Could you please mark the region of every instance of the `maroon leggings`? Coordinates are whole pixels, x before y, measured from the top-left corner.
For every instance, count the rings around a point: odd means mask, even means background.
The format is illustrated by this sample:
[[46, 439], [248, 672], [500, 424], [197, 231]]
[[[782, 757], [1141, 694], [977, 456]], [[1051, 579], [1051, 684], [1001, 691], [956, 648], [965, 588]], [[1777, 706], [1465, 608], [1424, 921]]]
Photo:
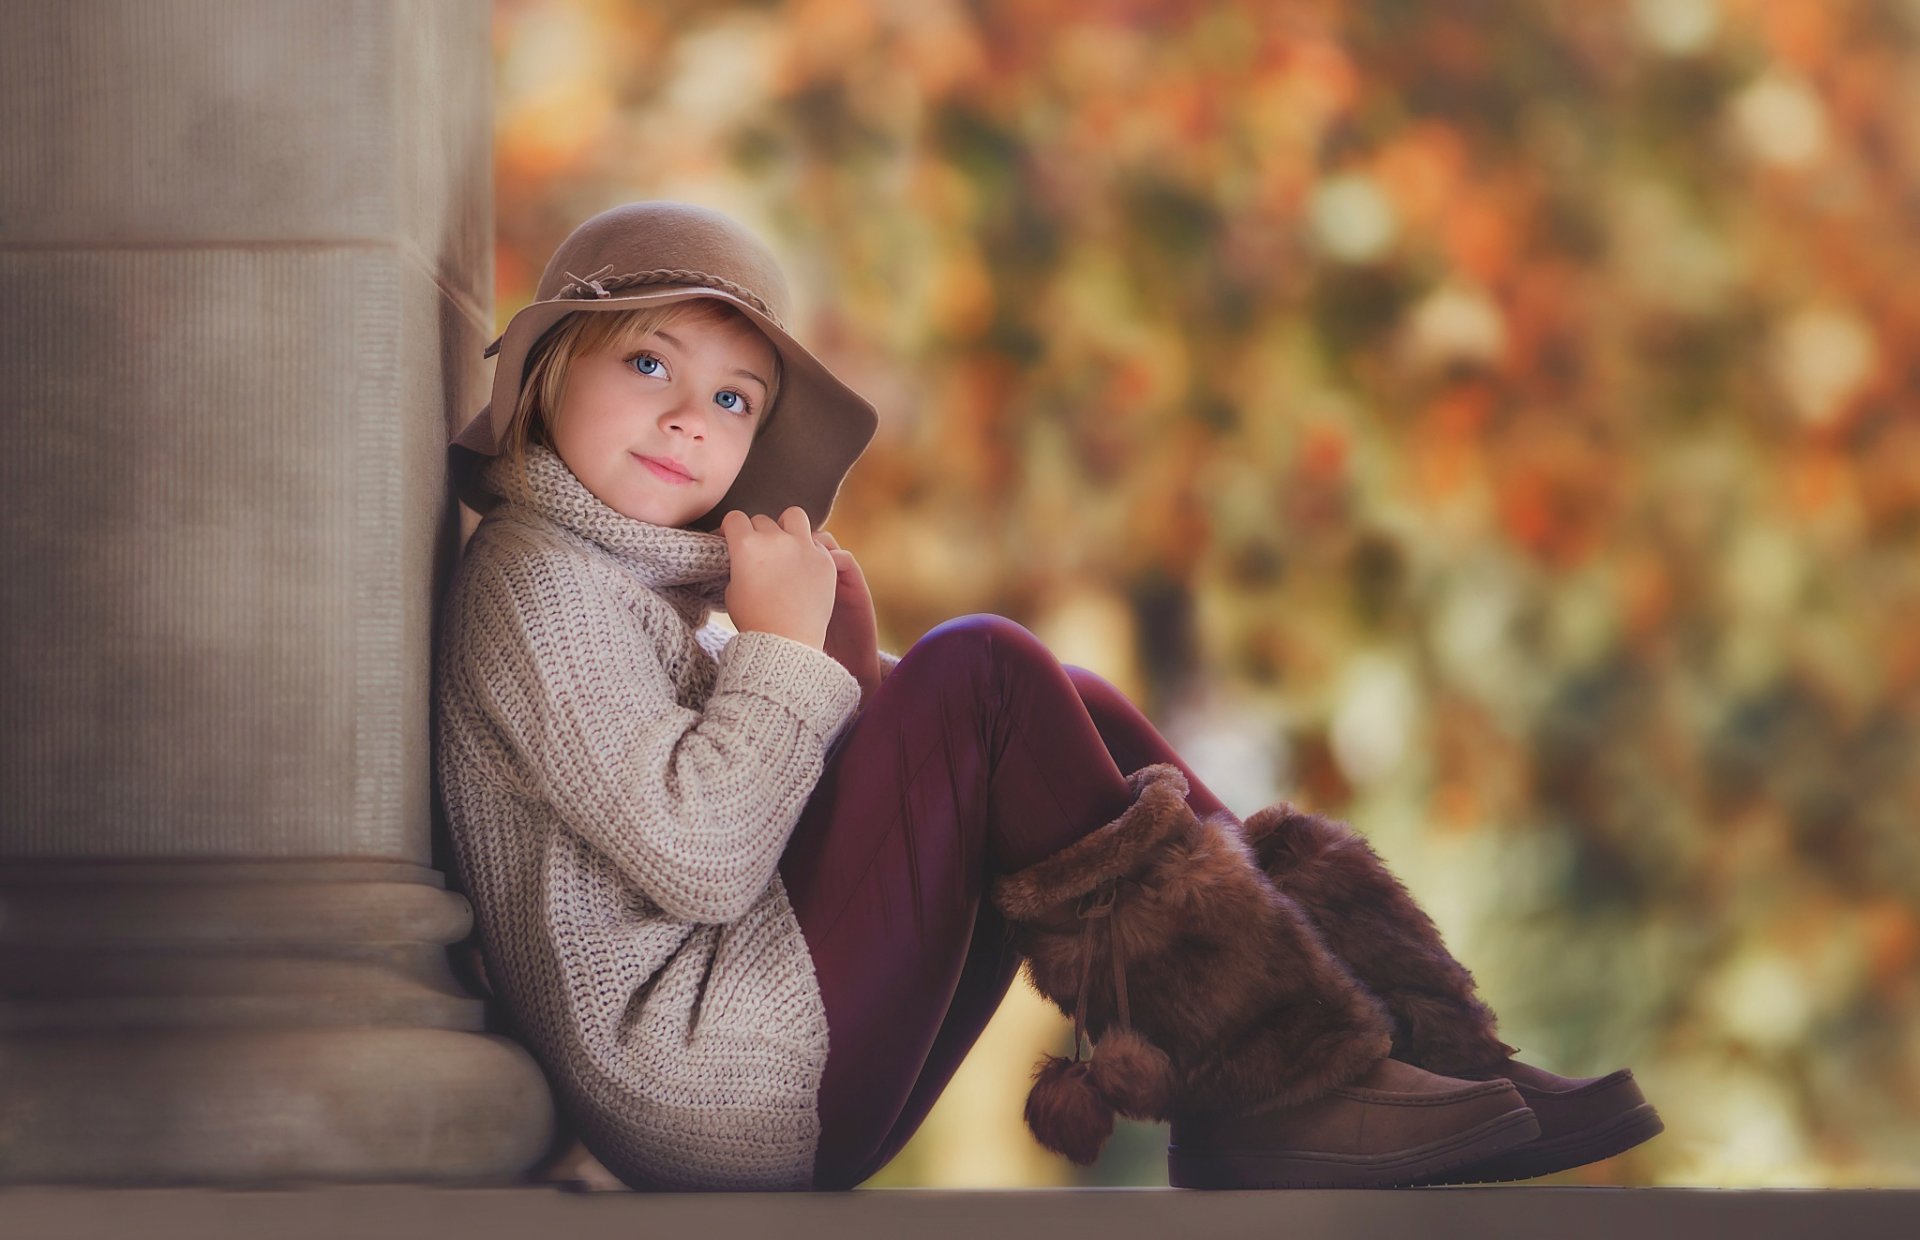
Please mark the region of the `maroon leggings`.
[[911, 1138], [995, 1012], [1022, 962], [1005, 940], [1005, 921], [984, 895], [988, 880], [1044, 857], [1115, 818], [1132, 801], [1122, 774], [1159, 761], [1178, 764], [1190, 780], [1189, 804], [1202, 815], [1224, 809], [1136, 707], [1110, 683], [1084, 668], [1062, 665], [1029, 630], [1002, 615], [972, 614], [944, 622], [915, 642], [836, 741], [779, 867], [816, 969], [830, 1030], [830, 1050], [818, 1099], [822, 1126], [814, 1178], [816, 1189], [853, 1188], [884, 1166]]

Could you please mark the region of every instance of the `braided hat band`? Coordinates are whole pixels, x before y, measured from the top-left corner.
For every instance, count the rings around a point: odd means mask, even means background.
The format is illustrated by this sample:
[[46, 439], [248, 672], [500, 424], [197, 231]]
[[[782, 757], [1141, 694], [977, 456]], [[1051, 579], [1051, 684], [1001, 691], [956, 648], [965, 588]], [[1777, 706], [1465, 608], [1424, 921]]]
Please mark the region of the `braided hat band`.
[[[691, 526], [712, 529], [730, 508], [777, 517], [791, 505], [804, 508], [816, 530], [823, 526], [843, 478], [878, 430], [878, 412], [790, 333], [788, 284], [770, 248], [738, 222], [713, 209], [680, 202], [644, 201], [607, 209], [576, 227], [550, 257], [531, 302], [520, 309], [482, 355], [496, 359], [489, 401], [452, 435], [452, 447], [475, 457], [501, 453], [534, 345], [561, 319], [579, 312], [610, 312], [708, 297], [732, 305], [764, 334], [781, 357], [784, 377], [776, 400], [780, 415], [768, 420], [726, 496]], [[484, 515], [500, 498], [482, 489], [477, 463], [456, 453], [451, 463], [461, 500]]]
[[[597, 298], [609, 297], [621, 289], [654, 284], [693, 285], [719, 289], [751, 305], [785, 331], [785, 325], [760, 296], [739, 283], [712, 273], [686, 268], [663, 268], [609, 276], [614, 265], [610, 263], [584, 278], [566, 270], [570, 282], [556, 292], [551, 300], [583, 298], [589, 291]], [[492, 357], [498, 352], [502, 339], [497, 339], [484, 350], [483, 357]]]
[[713, 273], [686, 268], [663, 268], [606, 277], [613, 265], [608, 264], [589, 277], [579, 277], [566, 272], [572, 281], [556, 296], [577, 297], [590, 290], [598, 297], [606, 297], [621, 289], [641, 285], [666, 283], [703, 286], [720, 289], [752, 305], [786, 331], [780, 318], [758, 294], [734, 281]]

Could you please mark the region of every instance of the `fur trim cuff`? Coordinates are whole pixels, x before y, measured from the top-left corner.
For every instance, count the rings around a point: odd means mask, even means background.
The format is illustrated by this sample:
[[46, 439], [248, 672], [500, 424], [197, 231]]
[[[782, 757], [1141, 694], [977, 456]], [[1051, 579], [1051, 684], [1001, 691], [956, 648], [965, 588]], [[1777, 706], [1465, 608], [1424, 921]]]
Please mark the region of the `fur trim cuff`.
[[1190, 828], [1191, 812], [1185, 801], [1190, 785], [1178, 765], [1157, 762], [1126, 776], [1135, 800], [1120, 816], [1034, 864], [994, 880], [990, 894], [997, 909], [1012, 920], [1032, 920], [1050, 909], [1090, 892], [1109, 879], [1138, 872], [1153, 850], [1184, 828]]
[[1471, 972], [1448, 951], [1435, 924], [1365, 839], [1348, 824], [1281, 801], [1255, 812], [1242, 823], [1242, 833], [1262, 870], [1278, 889], [1291, 896], [1311, 919], [1333, 952], [1386, 1003], [1395, 1021], [1393, 1055], [1424, 1069], [1445, 1074], [1496, 1067], [1516, 1049], [1497, 1038], [1495, 1013], [1479, 998]]

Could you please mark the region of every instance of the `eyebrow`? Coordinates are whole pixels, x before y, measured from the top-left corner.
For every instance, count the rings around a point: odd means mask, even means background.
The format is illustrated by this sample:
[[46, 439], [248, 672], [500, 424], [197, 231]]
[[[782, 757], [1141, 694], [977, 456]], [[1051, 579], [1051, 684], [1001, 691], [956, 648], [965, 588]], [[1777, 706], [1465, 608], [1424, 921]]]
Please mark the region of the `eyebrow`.
[[[764, 390], [771, 390], [767, 381], [753, 371], [742, 368], [736, 368], [730, 373], [752, 379], [760, 384]], [[677, 338], [665, 331], [656, 329], [653, 334], [677, 348], [685, 351], [685, 345]]]

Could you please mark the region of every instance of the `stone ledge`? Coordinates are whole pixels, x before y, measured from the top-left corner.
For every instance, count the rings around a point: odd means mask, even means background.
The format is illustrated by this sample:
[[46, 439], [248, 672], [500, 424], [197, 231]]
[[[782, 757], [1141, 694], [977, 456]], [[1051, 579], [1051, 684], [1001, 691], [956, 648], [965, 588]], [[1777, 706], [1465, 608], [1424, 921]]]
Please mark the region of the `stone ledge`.
[[0, 1235], [60, 1240], [274, 1235], [279, 1240], [412, 1240], [440, 1234], [468, 1240], [563, 1236], [570, 1240], [698, 1236], [703, 1240], [912, 1235], [925, 1240], [1098, 1235], [1103, 1240], [1132, 1236], [1285, 1237], [1289, 1240], [1402, 1237], [1438, 1240], [1552, 1236], [1557, 1240], [1687, 1240], [1724, 1235], [1750, 1240], [1799, 1240], [1810, 1235], [1866, 1240], [1907, 1236], [1920, 1212], [1920, 1189], [1763, 1189], [1470, 1186], [1380, 1191], [1201, 1192], [1159, 1187], [988, 1190], [860, 1189], [842, 1193], [691, 1194], [573, 1193], [537, 1187], [454, 1188], [384, 1185], [280, 1189], [83, 1189], [20, 1187], [0, 1192]]

